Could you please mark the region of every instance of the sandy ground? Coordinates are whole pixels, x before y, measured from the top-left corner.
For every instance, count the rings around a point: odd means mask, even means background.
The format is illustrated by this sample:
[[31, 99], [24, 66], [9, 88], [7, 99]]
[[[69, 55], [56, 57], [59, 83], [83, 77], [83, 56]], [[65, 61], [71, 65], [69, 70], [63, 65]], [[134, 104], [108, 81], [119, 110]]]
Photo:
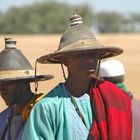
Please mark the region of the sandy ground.
[[[140, 99], [140, 83], [139, 85], [140, 77], [140, 34], [108, 34], [110, 35], [103, 34], [105, 35], [97, 35], [96, 37], [102, 44], [116, 46], [122, 48], [124, 51], [124, 53], [118, 56], [114, 57], [114, 59], [117, 59], [122, 61], [125, 67], [126, 71], [125, 84], [128, 88], [133, 94], [135, 98]], [[7, 37], [11, 37], [16, 39], [17, 41], [17, 48], [21, 50], [23, 54], [27, 57], [33, 66], [33, 68], [35, 64], [35, 60], [42, 55], [50, 53], [57, 49], [59, 42], [61, 36], [59, 35], [0, 35], [0, 50], [4, 49], [4, 38]], [[60, 65], [48, 64], [37, 64], [37, 71], [40, 73], [47, 74], [51, 74], [55, 76], [55, 78], [51, 80], [42, 82], [39, 83], [39, 88], [38, 92], [42, 92], [46, 93], [49, 91], [60, 82], [64, 82], [62, 70]], [[4, 108], [5, 110], [6, 106], [1, 98], [0, 99], [0, 113]], [[34, 92], [34, 84], [32, 84], [32, 88]]]

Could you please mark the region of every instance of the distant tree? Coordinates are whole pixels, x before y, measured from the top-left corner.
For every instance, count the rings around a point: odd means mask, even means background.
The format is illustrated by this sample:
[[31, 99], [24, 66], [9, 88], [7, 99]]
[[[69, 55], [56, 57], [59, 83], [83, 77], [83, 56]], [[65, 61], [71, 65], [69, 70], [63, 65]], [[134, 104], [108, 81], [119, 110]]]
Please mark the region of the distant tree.
[[0, 15], [1, 18], [0, 23], [0, 33], [17, 34], [39, 34], [60, 33], [64, 32], [69, 25], [69, 23], [68, 18], [71, 16], [75, 9], [77, 9], [79, 14], [83, 17], [88, 25], [92, 25], [92, 19], [93, 17], [91, 8], [87, 5], [73, 6], [68, 5], [65, 3], [59, 3], [55, 1], [45, 1], [37, 3], [36, 3], [26, 6], [18, 8], [17, 7], [9, 9], [9, 10]]
[[117, 13], [113, 12], [100, 12], [96, 14], [96, 26], [99, 32], [104, 33], [108, 33], [121, 32], [122, 24], [123, 20], [123, 16]]
[[134, 32], [140, 32], [140, 13], [131, 13], [130, 15], [130, 19], [131, 27], [133, 27], [132, 30]]
[[87, 4], [83, 5], [75, 6], [74, 9], [77, 9], [77, 13], [81, 15], [85, 24], [91, 27], [92, 25], [93, 27], [93, 23], [95, 16], [93, 8], [90, 7], [90, 5], [85, 5]]
[[131, 19], [135, 21], [140, 22], [140, 13], [130, 13], [130, 15]]
[[11, 11], [10, 9], [9, 12], [7, 12], [1, 15], [0, 26], [0, 33], [13, 33], [14, 30], [15, 32], [16, 24], [17, 13], [18, 9], [14, 8], [13, 7]]

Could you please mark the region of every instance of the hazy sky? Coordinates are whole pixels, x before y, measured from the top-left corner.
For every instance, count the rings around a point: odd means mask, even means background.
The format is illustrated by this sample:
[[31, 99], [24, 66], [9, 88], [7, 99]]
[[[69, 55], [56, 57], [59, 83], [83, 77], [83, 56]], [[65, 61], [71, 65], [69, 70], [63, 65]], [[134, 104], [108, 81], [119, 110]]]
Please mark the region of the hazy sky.
[[[112, 11], [117, 11], [122, 13], [135, 12], [139, 12], [140, 14], [140, 0], [57, 0], [55, 1], [61, 2], [65, 2], [71, 4], [80, 4], [87, 3], [92, 6], [94, 7], [95, 11], [105, 11], [103, 10]], [[14, 6], [21, 6], [27, 4], [28, 4], [39, 1], [49, 1], [47, 0], [0, 0], [0, 10], [3, 11], [8, 9], [9, 7]]]

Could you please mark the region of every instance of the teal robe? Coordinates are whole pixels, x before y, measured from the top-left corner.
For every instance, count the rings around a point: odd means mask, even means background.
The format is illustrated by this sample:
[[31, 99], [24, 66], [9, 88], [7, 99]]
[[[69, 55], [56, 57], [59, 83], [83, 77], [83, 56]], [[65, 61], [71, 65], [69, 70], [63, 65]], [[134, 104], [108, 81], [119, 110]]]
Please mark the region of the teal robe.
[[88, 94], [84, 94], [84, 95], [78, 98], [75, 98], [79, 108], [84, 118], [86, 126], [85, 126], [75, 109], [71, 99], [70, 94], [66, 89], [64, 85], [64, 84], [61, 83], [51, 91], [33, 107], [27, 122], [23, 133], [22, 140], [86, 140], [88, 136], [89, 131], [93, 121], [93, 117], [90, 102], [90, 98]]

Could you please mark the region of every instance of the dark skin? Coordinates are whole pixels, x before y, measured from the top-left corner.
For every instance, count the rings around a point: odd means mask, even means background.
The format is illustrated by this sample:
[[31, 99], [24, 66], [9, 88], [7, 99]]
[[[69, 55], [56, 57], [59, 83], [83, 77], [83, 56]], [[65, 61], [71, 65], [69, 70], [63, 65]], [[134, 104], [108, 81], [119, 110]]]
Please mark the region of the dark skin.
[[28, 81], [20, 80], [18, 81], [12, 81], [4, 82], [0, 82], [0, 92], [1, 96], [5, 102], [7, 106], [11, 107], [12, 105], [13, 107], [13, 115], [17, 115], [22, 113], [21, 112], [22, 110], [29, 100], [31, 100], [34, 94], [31, 92], [30, 85]]
[[89, 84], [90, 81], [92, 77], [96, 78], [96, 71], [97, 63], [98, 59], [96, 55], [95, 56], [92, 54], [81, 54], [83, 55], [67, 56], [63, 57], [62, 62], [67, 68], [68, 70], [68, 77], [65, 83], [66, 88], [68, 89], [73, 96], [78, 97], [82, 96], [83, 94], [88, 92]]

